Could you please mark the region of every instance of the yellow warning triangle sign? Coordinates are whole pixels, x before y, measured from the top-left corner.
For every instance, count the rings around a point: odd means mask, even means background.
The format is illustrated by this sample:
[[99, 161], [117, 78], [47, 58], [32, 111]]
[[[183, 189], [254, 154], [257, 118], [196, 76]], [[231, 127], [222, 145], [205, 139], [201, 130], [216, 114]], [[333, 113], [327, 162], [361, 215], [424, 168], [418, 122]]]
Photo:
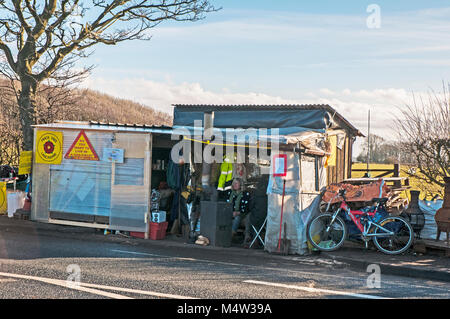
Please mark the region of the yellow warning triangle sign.
[[99, 158], [92, 145], [86, 135], [84, 131], [82, 130], [77, 137], [63, 158], [67, 159], [84, 160], [99, 161]]

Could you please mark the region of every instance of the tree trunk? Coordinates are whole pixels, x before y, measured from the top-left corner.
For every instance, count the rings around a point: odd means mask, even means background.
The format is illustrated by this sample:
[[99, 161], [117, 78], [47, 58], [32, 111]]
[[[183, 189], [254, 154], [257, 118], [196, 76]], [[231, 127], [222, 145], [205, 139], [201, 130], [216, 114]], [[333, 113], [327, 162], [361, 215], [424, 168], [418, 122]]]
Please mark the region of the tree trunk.
[[30, 79], [21, 79], [21, 89], [18, 101], [19, 107], [19, 114], [23, 137], [22, 144], [23, 151], [29, 151], [33, 150], [33, 130], [32, 125], [36, 124], [35, 121], [35, 102], [36, 104], [35, 96], [37, 88], [37, 83]]

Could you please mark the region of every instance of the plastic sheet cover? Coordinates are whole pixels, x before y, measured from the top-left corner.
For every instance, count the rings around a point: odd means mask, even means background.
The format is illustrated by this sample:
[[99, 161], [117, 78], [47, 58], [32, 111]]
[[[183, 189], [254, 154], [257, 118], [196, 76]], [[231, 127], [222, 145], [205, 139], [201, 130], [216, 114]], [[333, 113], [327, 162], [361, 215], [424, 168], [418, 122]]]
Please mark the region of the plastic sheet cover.
[[421, 210], [424, 214], [425, 220], [425, 224], [423, 229], [420, 234], [422, 238], [427, 239], [431, 239], [435, 240], [437, 235], [437, 225], [434, 217], [437, 211], [437, 210], [441, 208], [443, 204], [443, 200], [439, 200], [429, 201], [419, 200], [419, 206]]
[[[110, 216], [111, 182], [111, 163], [99, 161], [73, 160], [63, 158], [61, 165], [50, 165], [50, 210], [59, 212], [103, 216]], [[111, 143], [112, 135], [107, 133], [87, 132], [87, 135], [93, 147], [101, 159], [104, 147], [111, 147]], [[72, 131], [64, 130], [64, 137], [63, 154], [67, 154], [66, 153], [79, 133], [79, 131]]]
[[[238, 143], [256, 143], [256, 141], [260, 142], [290, 144], [295, 144], [301, 142], [305, 144], [305, 147], [312, 148], [317, 148], [317, 142], [324, 139], [325, 129], [313, 129], [302, 127], [297, 127], [281, 128], [275, 127], [264, 129], [251, 128], [247, 129], [232, 126], [233, 131], [229, 131], [225, 128], [213, 127], [213, 135], [221, 137], [222, 141]], [[203, 127], [185, 126], [174, 126], [174, 134], [183, 135], [187, 135], [195, 139], [201, 140], [203, 135]]]
[[111, 229], [115, 229], [128, 231], [145, 232], [147, 227], [146, 220], [146, 214], [149, 210], [150, 200], [150, 166], [149, 135], [145, 134], [115, 133], [116, 139], [112, 146], [116, 148], [121, 148], [125, 150], [124, 163], [115, 163], [111, 193], [111, 206], [110, 225]]
[[[332, 123], [332, 117], [326, 110], [319, 109], [301, 110], [301, 116], [299, 116], [299, 110], [275, 110], [271, 111], [266, 110], [258, 112], [253, 110], [227, 111], [214, 110], [214, 127], [223, 128], [231, 127], [250, 128], [271, 128], [276, 127], [280, 128], [301, 127], [311, 129], [327, 129], [331, 127]], [[204, 113], [200, 111], [182, 110], [175, 107], [173, 125], [176, 126], [194, 126], [194, 120], [204, 120]]]
[[91, 161], [81, 161], [67, 160], [60, 165], [51, 168], [50, 175], [50, 210], [60, 212], [104, 216], [110, 216], [111, 169], [110, 163], [106, 163]]
[[[300, 159], [298, 153], [285, 153], [287, 156], [287, 171], [283, 211], [281, 230], [282, 229], [281, 239], [284, 239], [284, 224], [286, 224], [286, 239], [290, 240], [289, 254], [296, 254], [303, 255], [308, 252], [307, 244], [306, 231], [307, 225], [313, 216], [319, 213], [321, 196], [311, 192], [310, 195], [303, 195], [301, 185], [303, 181], [300, 180], [301, 176], [299, 167]], [[281, 210], [283, 195], [283, 179], [279, 177], [270, 176], [267, 192], [268, 196], [268, 216], [265, 240], [265, 250], [269, 252], [276, 252], [278, 249], [278, 243], [280, 236]]]
[[115, 177], [112, 192], [110, 224], [110, 228], [131, 231], [145, 232], [146, 225], [145, 220], [145, 215], [148, 210], [148, 200], [150, 196], [148, 186], [148, 181], [145, 181], [145, 158], [125, 158], [124, 163], [115, 165]]

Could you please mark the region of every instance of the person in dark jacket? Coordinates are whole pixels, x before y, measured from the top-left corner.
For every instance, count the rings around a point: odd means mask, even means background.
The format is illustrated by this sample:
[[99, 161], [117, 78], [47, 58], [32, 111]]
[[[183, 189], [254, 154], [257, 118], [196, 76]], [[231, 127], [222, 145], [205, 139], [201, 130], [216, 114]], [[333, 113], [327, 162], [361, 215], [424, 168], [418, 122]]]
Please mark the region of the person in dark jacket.
[[235, 236], [240, 225], [244, 224], [245, 229], [244, 234], [244, 245], [249, 243], [251, 241], [250, 230], [250, 220], [249, 216], [250, 210], [250, 192], [243, 190], [241, 179], [235, 178], [232, 184], [232, 189], [228, 191], [228, 197], [227, 202], [230, 202], [232, 204], [233, 214], [232, 231], [232, 235]]
[[186, 205], [185, 200], [181, 194], [183, 190], [187, 185], [189, 181], [189, 176], [190, 172], [189, 168], [189, 164], [184, 163], [181, 159], [179, 163], [174, 163], [170, 157], [167, 169], [167, 183], [170, 188], [174, 190], [174, 193], [172, 202], [170, 215], [168, 219], [169, 224], [167, 229], [170, 229], [175, 221], [180, 216], [180, 223], [184, 225], [188, 224], [188, 217]]

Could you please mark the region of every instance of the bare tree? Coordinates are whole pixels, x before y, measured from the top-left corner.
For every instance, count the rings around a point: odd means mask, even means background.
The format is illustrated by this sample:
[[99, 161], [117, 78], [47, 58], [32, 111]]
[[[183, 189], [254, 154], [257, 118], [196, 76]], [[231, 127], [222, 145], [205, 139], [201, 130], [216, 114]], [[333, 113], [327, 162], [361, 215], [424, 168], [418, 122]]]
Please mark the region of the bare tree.
[[18, 163], [22, 139], [20, 132], [20, 123], [18, 120], [18, 112], [16, 96], [11, 82], [6, 79], [0, 79], [0, 164], [4, 164], [17, 165]]
[[[23, 150], [31, 150], [33, 145], [33, 132], [31, 126], [36, 123], [35, 107], [38, 88], [43, 81], [66, 80], [80, 76], [80, 71], [74, 67], [77, 60], [90, 55], [89, 48], [100, 43], [112, 45], [125, 41], [139, 39], [150, 39], [149, 30], [166, 20], [181, 21], [196, 21], [203, 18], [206, 13], [218, 10], [205, 0], [43, 0], [2, 0], [0, 4], [0, 51], [4, 56], [4, 64], [12, 77], [14, 76], [21, 85], [17, 96], [21, 129], [23, 134]], [[81, 73], [87, 72], [85, 68]]]
[[397, 117], [395, 121], [400, 143], [403, 147], [401, 152], [408, 156], [413, 162], [417, 169], [407, 171], [408, 175], [412, 176], [423, 182], [423, 190], [429, 191], [428, 185], [436, 185], [440, 187], [439, 195], [443, 196], [443, 191], [444, 183], [443, 178], [450, 175], [450, 97], [449, 90], [443, 85], [443, 92], [438, 94], [433, 91], [429, 93], [427, 98], [416, 98], [413, 94], [413, 103], [404, 107], [401, 111], [401, 116]]
[[[0, 78], [0, 164], [18, 165], [19, 155], [22, 148], [23, 140], [22, 129], [20, 123], [20, 117], [18, 103], [18, 97], [20, 93], [20, 83], [15, 78], [11, 78], [0, 69], [0, 74], [4, 74]], [[35, 97], [34, 119], [36, 124], [44, 124], [56, 121], [55, 120], [74, 117], [76, 110], [76, 104], [81, 93], [71, 88], [74, 83], [74, 79], [78, 82], [81, 78], [73, 78], [70, 80], [59, 80], [55, 81], [50, 85], [45, 81], [38, 88]]]
[[383, 162], [385, 157], [383, 153], [382, 155], [381, 149], [386, 142], [385, 139], [380, 136], [374, 134], [370, 134], [370, 150], [369, 148], [369, 144], [367, 138], [365, 141], [363, 145], [361, 153], [357, 156], [357, 161], [363, 162], [367, 162], [367, 158], [370, 153], [370, 163], [381, 163]]

